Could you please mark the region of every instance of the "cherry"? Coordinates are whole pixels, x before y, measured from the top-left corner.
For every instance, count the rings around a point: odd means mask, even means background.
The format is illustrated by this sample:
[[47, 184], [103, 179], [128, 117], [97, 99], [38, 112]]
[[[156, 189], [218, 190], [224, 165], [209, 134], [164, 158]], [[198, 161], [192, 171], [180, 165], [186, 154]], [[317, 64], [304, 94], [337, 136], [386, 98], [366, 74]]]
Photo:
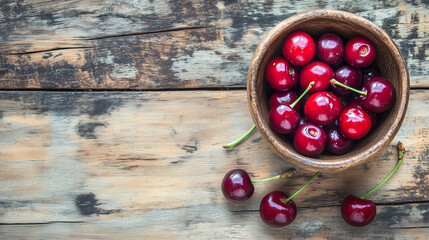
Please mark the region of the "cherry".
[[365, 200], [357, 197], [353, 195], [348, 195], [343, 201], [341, 207], [341, 213], [343, 218], [348, 225], [359, 227], [367, 225], [372, 222], [376, 215], [376, 207], [375, 203], [369, 200]]
[[278, 91], [285, 91], [295, 86], [298, 81], [298, 71], [288, 62], [287, 62], [285, 58], [281, 57], [276, 57], [269, 62], [266, 68], [265, 75], [268, 82], [272, 88]]
[[376, 56], [376, 49], [370, 41], [365, 38], [361, 37], [356, 37], [351, 39], [346, 43], [345, 48], [345, 59], [348, 65], [353, 66], [351, 67], [361, 68], [369, 66], [374, 60]]
[[375, 203], [369, 200], [364, 200], [367, 196], [376, 190], [386, 182], [396, 171], [399, 167], [403, 160], [403, 157], [405, 153], [405, 149], [402, 143], [399, 141], [397, 146], [398, 152], [398, 161], [394, 169], [390, 173], [383, 181], [370, 191], [366, 194], [359, 198], [353, 195], [348, 195], [343, 201], [341, 207], [341, 212], [342, 216], [346, 223], [352, 226], [361, 227], [367, 225], [372, 222], [376, 215], [376, 207]]
[[282, 227], [286, 226], [290, 224], [295, 220], [297, 213], [297, 209], [295, 204], [291, 199], [298, 194], [316, 178], [321, 172], [317, 172], [307, 183], [291, 196], [289, 197], [284, 193], [280, 191], [275, 191], [271, 192], [265, 196], [262, 200], [260, 204], [260, 216], [263, 222], [270, 226], [275, 227]]
[[323, 129], [316, 125], [311, 123], [307, 123], [300, 126], [297, 130], [295, 134], [293, 143], [298, 152], [304, 155], [309, 156], [313, 156], [322, 153], [326, 145], [327, 139], [326, 133], [323, 130]]
[[374, 113], [378, 113], [383, 112], [387, 110], [392, 106], [396, 96], [395, 90], [393, 86], [390, 82], [385, 79], [381, 77], [374, 77], [366, 83], [362, 89], [363, 92], [367, 92], [367, 94], [359, 96], [359, 99], [363, 108], [369, 111]]
[[315, 54], [316, 50], [315, 43], [311, 36], [304, 32], [294, 32], [288, 36], [285, 40], [283, 44], [283, 50], [282, 48], [283, 55], [288, 61], [294, 65], [299, 66], [305, 65], [312, 60]]
[[350, 150], [353, 144], [353, 140], [348, 139], [343, 136], [340, 131], [338, 127], [338, 126], [333, 125], [331, 126], [326, 128], [325, 133], [326, 131], [327, 137], [327, 142], [326, 149], [335, 154], [341, 155], [344, 154]]
[[226, 198], [231, 201], [236, 202], [242, 202], [247, 200], [253, 195], [254, 191], [254, 187], [247, 172], [241, 169], [235, 169], [228, 172], [223, 179], [221, 187], [223, 193]]
[[396, 96], [395, 90], [393, 86], [390, 82], [385, 79], [381, 77], [374, 77], [366, 83], [362, 89], [362, 91], [357, 90], [341, 83], [332, 78], [330, 82], [333, 85], [338, 85], [353, 91], [361, 95], [359, 98], [361, 104], [364, 109], [370, 112], [379, 113], [387, 110], [392, 106]]
[[341, 133], [347, 138], [355, 140], [363, 138], [367, 134], [371, 128], [371, 120], [367, 112], [357, 107], [352, 107], [344, 110], [341, 113], [339, 117], [339, 128]]
[[[280, 92], [276, 92], [272, 94], [269, 100], [269, 107], [270, 109], [276, 106], [281, 104], [285, 105], [289, 105], [291, 104], [298, 99], [298, 98], [297, 94], [294, 91], [290, 90], [286, 90], [288, 91]], [[296, 111], [299, 111], [300, 109], [301, 104], [299, 101], [294, 107], [293, 109]]]
[[307, 119], [311, 122], [318, 125], [324, 126], [332, 123], [336, 120], [339, 115], [342, 108], [342, 104], [340, 100], [336, 96], [331, 93], [323, 91], [324, 92], [319, 92], [315, 93], [309, 97], [304, 106], [304, 113]]
[[275, 227], [283, 227], [288, 225], [294, 221], [296, 217], [297, 213], [297, 209], [295, 204], [292, 200], [284, 204], [281, 200], [289, 198], [286, 194], [280, 191], [274, 191], [264, 196], [260, 204], [260, 215], [262, 220], [268, 225]]
[[241, 169], [235, 169], [228, 172], [224, 177], [221, 186], [222, 191], [224, 196], [229, 200], [235, 202], [244, 202], [252, 196], [254, 192], [254, 188], [253, 183], [265, 182], [277, 179], [282, 178], [290, 177], [294, 175], [296, 171], [295, 169], [290, 169], [281, 174], [275, 176], [270, 178], [259, 180], [255, 180], [251, 181], [249, 175], [245, 170]]
[[312, 82], [303, 93], [295, 102], [290, 105], [278, 105], [270, 110], [269, 115], [269, 123], [273, 130], [279, 133], [286, 134], [291, 133], [297, 127], [301, 117], [298, 112], [293, 109], [299, 101], [313, 86], [315, 82]]
[[320, 37], [317, 43], [317, 55], [320, 60], [325, 63], [331, 65], [335, 65], [333, 66], [340, 64], [344, 54], [344, 45], [342, 39], [337, 35], [333, 33], [326, 33]]
[[314, 93], [316, 92], [323, 91], [329, 88], [330, 84], [330, 80], [334, 77], [334, 73], [331, 67], [324, 63], [319, 61], [314, 61], [304, 66], [301, 70], [299, 81], [300, 86], [304, 89], [308, 86], [310, 82], [314, 81], [315, 83], [314, 87], [310, 89], [310, 93]]
[[371, 78], [381, 76], [380, 72], [376, 64], [373, 64], [368, 67], [364, 68], [361, 69], [363, 75], [363, 79], [362, 83], [364, 84], [370, 80]]
[[[377, 114], [367, 111], [366, 111], [369, 116], [371, 120], [371, 127], [370, 131], [373, 130], [376, 126], [378, 119]], [[347, 107], [357, 107], [363, 109], [363, 107], [361, 105], [359, 100], [358, 99], [354, 99], [348, 103]]]
[[[359, 69], [350, 67], [351, 66], [344, 65], [335, 70], [335, 78], [337, 81], [346, 85], [353, 88], [357, 88], [360, 86], [362, 79], [362, 74], [360, 70]], [[351, 94], [352, 91], [337, 85], [332, 85], [332, 88], [334, 92], [340, 95], [346, 95]]]

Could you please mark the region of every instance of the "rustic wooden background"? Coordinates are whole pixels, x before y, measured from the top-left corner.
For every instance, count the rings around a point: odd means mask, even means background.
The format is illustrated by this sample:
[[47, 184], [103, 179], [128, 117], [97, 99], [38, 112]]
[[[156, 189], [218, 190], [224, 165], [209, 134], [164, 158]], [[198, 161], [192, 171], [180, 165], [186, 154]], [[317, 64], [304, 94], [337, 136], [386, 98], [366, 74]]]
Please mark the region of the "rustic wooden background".
[[[0, 238], [34, 238], [39, 239], [62, 238], [123, 238], [264, 239], [291, 238], [429, 239], [429, 2], [425, 0], [395, 1], [347, 1], [343, 0], [301, 1], [134, 1], [122, 0], [90, 1], [2, 0], [0, 7]], [[300, 169], [293, 179], [257, 184], [254, 196], [247, 203], [236, 205], [225, 201], [220, 190], [220, 182], [227, 171], [237, 167], [247, 169], [254, 178], [268, 177], [292, 166], [275, 155], [256, 133], [234, 149], [224, 150], [221, 146], [245, 132], [252, 124], [247, 105], [245, 87], [247, 68], [254, 50], [265, 33], [279, 22], [298, 12], [319, 8], [346, 10], [361, 15], [386, 30], [400, 48], [408, 64], [412, 89], [407, 116], [396, 138], [380, 156], [366, 164], [342, 173], [323, 174], [295, 199], [299, 212], [296, 221], [286, 228], [278, 229], [269, 228], [260, 221], [258, 210], [260, 199], [271, 190], [296, 191], [314, 173]], [[372, 224], [363, 228], [354, 228], [345, 224], [340, 215], [339, 206], [343, 197], [350, 193], [361, 195], [373, 187], [388, 174], [396, 162], [395, 144], [400, 139], [408, 149], [403, 165], [387, 183], [370, 197], [378, 206], [378, 215]]]

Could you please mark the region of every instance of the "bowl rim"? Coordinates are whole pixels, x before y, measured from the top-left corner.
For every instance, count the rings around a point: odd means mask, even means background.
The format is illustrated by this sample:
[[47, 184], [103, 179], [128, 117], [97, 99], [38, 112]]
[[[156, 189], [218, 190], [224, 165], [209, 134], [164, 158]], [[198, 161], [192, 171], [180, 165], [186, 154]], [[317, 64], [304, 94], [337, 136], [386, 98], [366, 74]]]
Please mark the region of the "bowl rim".
[[[329, 172], [342, 171], [361, 164], [374, 157], [388, 145], [397, 133], [404, 119], [409, 100], [410, 84], [409, 75], [405, 60], [401, 52], [397, 46], [387, 33], [375, 24], [364, 18], [349, 12], [337, 10], [325, 9], [316, 9], [302, 12], [294, 15], [279, 23], [266, 34], [261, 41], [255, 51], [249, 65], [247, 80], [247, 95], [250, 113], [257, 128], [265, 141], [279, 156], [295, 165], [309, 170]], [[268, 124], [263, 118], [260, 104], [256, 93], [257, 79], [257, 73], [267, 51], [269, 45], [281, 35], [283, 31], [289, 26], [318, 18], [356, 22], [356, 24], [369, 29], [375, 35], [393, 52], [394, 56], [398, 61], [400, 78], [402, 87], [402, 98], [396, 99], [400, 105], [396, 118], [386, 134], [374, 145], [370, 147], [368, 151], [357, 154], [345, 159], [338, 159], [334, 161], [326, 161], [315, 158], [307, 157], [303, 155], [295, 153], [290, 150], [281, 143], [276, 133], [272, 131]]]

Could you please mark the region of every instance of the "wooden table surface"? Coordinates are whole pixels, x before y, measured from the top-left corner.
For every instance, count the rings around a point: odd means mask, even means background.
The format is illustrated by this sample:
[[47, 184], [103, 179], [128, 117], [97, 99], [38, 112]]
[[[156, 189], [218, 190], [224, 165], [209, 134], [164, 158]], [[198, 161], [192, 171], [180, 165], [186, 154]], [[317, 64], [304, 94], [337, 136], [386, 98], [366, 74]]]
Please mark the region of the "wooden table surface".
[[[139, 1], [117, 0], [92, 1], [2, 0], [0, 7], [0, 239], [31, 238], [41, 239], [62, 238], [97, 239], [102, 238], [177, 239], [267, 239], [292, 238], [429, 239], [429, 2], [424, 0], [396, 1], [347, 1], [343, 0], [299, 1]], [[292, 179], [256, 184], [255, 194], [248, 202], [239, 205], [227, 203], [220, 190], [220, 183], [225, 173], [234, 168], [244, 168], [256, 179], [274, 175], [293, 166], [274, 154], [256, 132], [235, 148], [225, 151], [221, 146], [239, 136], [252, 126], [247, 104], [245, 87], [248, 64], [257, 45], [267, 31], [281, 21], [298, 12], [318, 8], [326, 8], [346, 10], [365, 17], [384, 29], [394, 40], [401, 50], [407, 62], [411, 79], [410, 102], [405, 120], [395, 139], [387, 149], [375, 159], [361, 166], [339, 173], [323, 174], [295, 199], [299, 211], [296, 221], [286, 228], [276, 229], [265, 226], [260, 219], [258, 209], [261, 198], [271, 190], [282, 190], [291, 195], [315, 173], [298, 168]], [[396, 174], [382, 187], [369, 197], [377, 204], [378, 215], [371, 225], [354, 229], [343, 222], [339, 209], [342, 198], [351, 193], [361, 196], [381, 181], [396, 164], [396, 144], [400, 139], [408, 149], [403, 163]]]

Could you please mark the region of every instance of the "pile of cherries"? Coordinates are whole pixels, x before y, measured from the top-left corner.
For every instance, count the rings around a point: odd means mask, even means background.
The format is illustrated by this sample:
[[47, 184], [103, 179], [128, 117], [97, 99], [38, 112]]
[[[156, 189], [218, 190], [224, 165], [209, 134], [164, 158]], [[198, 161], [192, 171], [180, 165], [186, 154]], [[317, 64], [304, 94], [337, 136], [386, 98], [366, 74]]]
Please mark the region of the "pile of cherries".
[[[376, 50], [374, 46], [368, 39], [361, 37], [355, 37], [347, 41], [345, 45], [340, 37], [333, 33], [327, 33], [319, 37], [316, 43], [311, 36], [304, 32], [294, 32], [285, 39], [282, 50], [282, 56], [276, 57], [269, 62], [265, 71], [265, 77], [272, 93], [269, 100], [269, 123], [272, 129], [278, 133], [287, 135], [292, 141], [297, 151], [306, 156], [316, 156], [320, 154], [326, 149], [331, 153], [339, 155], [347, 153], [355, 141], [363, 138], [377, 125], [377, 114], [388, 110], [393, 104], [395, 100], [395, 88], [387, 79], [380, 77], [380, 73], [374, 62], [376, 55]], [[303, 97], [305, 101], [302, 108], [300, 101]], [[312, 93], [306, 100], [305, 93]]]

